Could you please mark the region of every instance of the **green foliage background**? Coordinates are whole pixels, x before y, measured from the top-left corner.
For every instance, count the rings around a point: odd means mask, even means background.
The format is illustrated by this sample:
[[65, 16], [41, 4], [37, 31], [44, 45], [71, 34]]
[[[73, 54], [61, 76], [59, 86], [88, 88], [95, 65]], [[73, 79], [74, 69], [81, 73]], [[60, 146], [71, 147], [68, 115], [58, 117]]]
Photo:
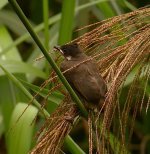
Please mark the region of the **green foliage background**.
[[[22, 116], [17, 123], [16, 121], [26, 107], [28, 102], [32, 99], [32, 95], [40, 90], [40, 84], [52, 73], [52, 69], [44, 58], [36, 63], [35, 59], [41, 56], [39, 49], [31, 38], [29, 34], [9, 4], [7, 0], [0, 0], [0, 67], [1, 65], [0, 74], [0, 153], [7, 154], [5, 153], [14, 154], [25, 154], [34, 146], [34, 134], [41, 126], [44, 120], [43, 114], [38, 114], [38, 119], [35, 124], [33, 121], [38, 112], [37, 106], [39, 106], [38, 102], [42, 102], [48, 93], [48, 90], [53, 87], [53, 83], [50, 83], [39, 95], [38, 100], [33, 102], [36, 106], [30, 106], [23, 116]], [[55, 54], [52, 50], [53, 46], [58, 44], [60, 45], [70, 41], [88, 31], [86, 30], [81, 32], [75, 33], [75, 29], [80, 28], [89, 24], [118, 15], [129, 12], [137, 8], [142, 7], [148, 4], [148, 0], [134, 0], [130, 1], [124, 0], [48, 0], [38, 0], [38, 2], [35, 0], [28, 0], [24, 1], [18, 0], [20, 6], [29, 20], [33, 27], [35, 32], [39, 35], [41, 40], [52, 57], [55, 59]], [[146, 116], [145, 111], [142, 111], [138, 118], [136, 119], [132, 144], [130, 149], [131, 153], [141, 153], [141, 147], [144, 143], [144, 153], [150, 153], [150, 125], [149, 121], [150, 115], [149, 111]], [[71, 134], [73, 138], [85, 152], [88, 151], [87, 140], [87, 135], [86, 128], [84, 128], [84, 121], [77, 126], [77, 127]], [[48, 98], [46, 109], [49, 113], [53, 112], [63, 98], [63, 94], [55, 90]], [[84, 153], [79, 147], [71, 146], [74, 142], [71, 138], [67, 138], [64, 147], [66, 153]], [[132, 80], [132, 76], [128, 76], [128, 81]], [[123, 92], [126, 94], [127, 84]], [[147, 90], [150, 94], [150, 89]]]

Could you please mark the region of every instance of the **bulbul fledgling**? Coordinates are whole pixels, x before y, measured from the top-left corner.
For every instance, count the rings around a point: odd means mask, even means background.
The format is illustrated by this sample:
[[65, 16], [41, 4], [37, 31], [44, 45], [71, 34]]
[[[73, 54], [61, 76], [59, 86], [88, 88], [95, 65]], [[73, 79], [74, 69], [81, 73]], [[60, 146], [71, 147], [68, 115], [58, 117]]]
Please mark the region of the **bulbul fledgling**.
[[[86, 107], [90, 109], [93, 108], [98, 108], [103, 104], [100, 104], [104, 98], [107, 91], [107, 87], [105, 82], [101, 75], [99, 73], [98, 67], [96, 63], [93, 59], [87, 61], [86, 60], [90, 58], [84, 53], [82, 51], [77, 43], [71, 43], [73, 44], [69, 44], [58, 47], [54, 47], [55, 50], [59, 50], [61, 53], [65, 58], [65, 59], [61, 64], [60, 68], [62, 72], [72, 68], [71, 70], [67, 71], [64, 75], [72, 87], [76, 92], [79, 97], [86, 102], [85, 105]], [[79, 65], [76, 67], [74, 66]], [[84, 61], [86, 61], [86, 62], [82, 62]]]

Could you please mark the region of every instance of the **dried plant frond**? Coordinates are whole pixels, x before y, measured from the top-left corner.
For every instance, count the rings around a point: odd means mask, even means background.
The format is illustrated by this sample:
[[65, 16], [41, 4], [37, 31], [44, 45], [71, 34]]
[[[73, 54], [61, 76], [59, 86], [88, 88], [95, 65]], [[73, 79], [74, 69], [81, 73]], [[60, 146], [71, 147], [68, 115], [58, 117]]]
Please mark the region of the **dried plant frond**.
[[[105, 134], [106, 129], [108, 132], [110, 127], [113, 119], [113, 116], [116, 110], [117, 102], [119, 107], [119, 103], [117, 95], [122, 85], [126, 79], [128, 75], [132, 70], [134, 68], [143, 63], [143, 64], [147, 63], [148, 65], [147, 57], [150, 56], [150, 23], [149, 25], [150, 20], [149, 15], [150, 17], [150, 8], [145, 8], [130, 13], [121, 15], [96, 24], [96, 28], [73, 41], [78, 42], [84, 49], [89, 54], [93, 57], [97, 59], [100, 70], [100, 72], [104, 77], [109, 85], [107, 96], [105, 100], [106, 105], [102, 127], [101, 134]], [[125, 146], [125, 140], [124, 138], [127, 121], [128, 114], [132, 106], [133, 101], [130, 100], [134, 96], [133, 87], [132, 90], [129, 90], [127, 99], [125, 105], [126, 104], [123, 111], [119, 111], [124, 114], [119, 118], [123, 117], [126, 119], [120, 119], [121, 129], [124, 125], [124, 131], [119, 131]], [[142, 107], [143, 101], [145, 97], [145, 90], [148, 83], [149, 75], [147, 68], [147, 74], [143, 75], [144, 85], [144, 91], [140, 98], [138, 94], [137, 103], [135, 101], [135, 108], [133, 113], [132, 124], [130, 131], [132, 135], [133, 126], [135, 118], [140, 106]], [[133, 86], [137, 85], [136, 86], [135, 90], [138, 87], [137, 82], [133, 82]], [[140, 75], [138, 75], [136, 80], [140, 80]], [[136, 72], [140, 71], [140, 66]], [[147, 103], [149, 105], [149, 98]]]
[[[95, 134], [99, 133], [99, 138], [97, 142], [100, 147], [101, 151], [105, 153], [105, 151], [109, 152], [113, 149], [117, 148], [118, 153], [126, 153], [126, 149], [130, 142], [134, 127], [134, 124], [137, 113], [141, 111], [144, 108], [147, 113], [150, 102], [150, 94], [147, 93], [147, 87], [149, 82], [150, 74], [150, 8], [143, 8], [133, 12], [114, 17], [92, 25], [84, 27], [85, 28], [89, 27], [92, 29], [94, 29], [71, 42], [77, 42], [89, 56], [91, 57], [87, 60], [96, 59], [99, 67], [99, 73], [103, 76], [105, 80], [108, 85], [108, 90], [105, 101], [104, 100], [103, 110], [101, 109], [95, 118], [95, 123], [91, 123], [89, 118], [89, 127], [91, 124], [95, 124], [96, 129], [99, 129], [100, 124], [100, 130], [95, 132]], [[59, 153], [62, 143], [64, 136], [69, 133], [71, 129], [71, 125], [66, 118], [66, 113], [74, 119], [77, 114], [77, 109], [75, 105], [68, 102], [72, 101], [67, 97], [68, 100], [65, 100], [63, 104], [60, 105], [54, 114], [49, 117], [45, 124], [40, 132], [42, 134], [36, 146], [31, 153]], [[123, 105], [120, 105], [120, 99], [122, 96], [122, 90], [125, 85], [129, 74], [135, 70], [134, 77], [131, 84], [129, 85], [125, 100]], [[120, 142], [121, 147], [118, 148], [117, 143], [112, 146], [109, 141], [109, 134], [110, 130], [116, 137]], [[96, 135], [92, 135], [91, 127], [89, 128], [90, 132], [89, 134], [90, 138], [89, 137], [90, 148], [89, 150], [91, 154], [92, 152], [93, 145], [92, 138]], [[127, 142], [125, 136], [128, 127], [129, 131], [129, 137]], [[49, 79], [46, 84], [51, 81], [58, 76], [54, 76]], [[64, 72], [68, 71], [81, 64], [81, 63], [69, 69]], [[57, 87], [59, 83], [55, 82]], [[130, 118], [127, 117], [130, 115]], [[101, 122], [98, 120], [101, 119]], [[83, 63], [87, 61], [81, 62]]]
[[89, 154], [92, 154], [93, 152], [93, 142], [92, 129], [92, 118], [91, 120], [92, 116], [91, 118], [91, 113], [89, 113], [88, 123], [89, 131]]
[[37, 144], [31, 152], [31, 154], [48, 154], [53, 153], [55, 154], [60, 152], [60, 148], [66, 135], [69, 133], [72, 127], [74, 120], [79, 113], [78, 112], [76, 105], [72, 103], [70, 96], [66, 96], [65, 100], [60, 105], [52, 115], [47, 119], [45, 123], [41, 129], [38, 134], [38, 142]]

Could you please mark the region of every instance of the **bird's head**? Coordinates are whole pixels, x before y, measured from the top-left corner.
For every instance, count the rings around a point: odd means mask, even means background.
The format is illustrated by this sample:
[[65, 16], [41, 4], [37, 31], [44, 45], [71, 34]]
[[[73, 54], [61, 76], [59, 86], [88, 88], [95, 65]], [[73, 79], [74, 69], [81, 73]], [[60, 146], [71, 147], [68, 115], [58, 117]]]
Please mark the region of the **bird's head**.
[[73, 44], [69, 44], [63, 45], [59, 47], [60, 46], [55, 46], [54, 49], [60, 51], [67, 60], [71, 60], [73, 58], [77, 57], [77, 54], [78, 56], [81, 52], [82, 53], [80, 48], [78, 44], [76, 43], [71, 43]]

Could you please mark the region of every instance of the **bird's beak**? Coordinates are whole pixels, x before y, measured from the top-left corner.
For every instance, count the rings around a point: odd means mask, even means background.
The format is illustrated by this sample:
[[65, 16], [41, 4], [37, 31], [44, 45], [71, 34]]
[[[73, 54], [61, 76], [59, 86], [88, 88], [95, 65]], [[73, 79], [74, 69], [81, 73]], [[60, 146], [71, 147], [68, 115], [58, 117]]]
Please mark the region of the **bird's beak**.
[[61, 50], [60, 46], [54, 46], [54, 51], [58, 51], [62, 54], [64, 55], [63, 51]]

